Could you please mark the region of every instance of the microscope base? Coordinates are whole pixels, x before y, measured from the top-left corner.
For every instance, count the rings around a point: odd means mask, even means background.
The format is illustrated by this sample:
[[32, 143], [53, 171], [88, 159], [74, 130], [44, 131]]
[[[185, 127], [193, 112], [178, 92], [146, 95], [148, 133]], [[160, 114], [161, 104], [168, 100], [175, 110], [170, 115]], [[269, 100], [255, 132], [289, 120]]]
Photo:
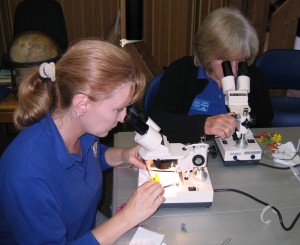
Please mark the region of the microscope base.
[[224, 140], [217, 138], [215, 140], [216, 143], [223, 160], [225, 166], [257, 164], [260, 160], [261, 159], [262, 151], [259, 145], [251, 133], [248, 133], [245, 138], [248, 143], [247, 147], [243, 149], [241, 149], [236, 146], [236, 142], [234, 141], [232, 137], [230, 137]]
[[[196, 206], [209, 207], [212, 205], [214, 192], [212, 186], [210, 178], [206, 167], [204, 169], [207, 175], [205, 181], [204, 179], [202, 183], [197, 177], [197, 170], [196, 168], [191, 172], [188, 173], [188, 179], [184, 179], [183, 173], [175, 170], [160, 170], [156, 168], [151, 168], [150, 172], [153, 177], [155, 176], [159, 178], [159, 182], [164, 186], [165, 191], [164, 195], [166, 200], [160, 207], [187, 207]], [[142, 170], [139, 170], [138, 185], [140, 185], [149, 180], [149, 177], [146, 171]]]

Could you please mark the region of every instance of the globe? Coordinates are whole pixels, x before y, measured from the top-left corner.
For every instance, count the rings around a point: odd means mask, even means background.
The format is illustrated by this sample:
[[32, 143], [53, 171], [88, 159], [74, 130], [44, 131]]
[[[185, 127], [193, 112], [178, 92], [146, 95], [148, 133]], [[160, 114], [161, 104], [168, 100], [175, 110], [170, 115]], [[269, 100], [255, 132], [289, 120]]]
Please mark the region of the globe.
[[44, 62], [48, 62], [55, 61], [60, 57], [61, 53], [60, 49], [56, 43], [52, 38], [45, 34], [40, 32], [23, 32], [14, 38], [10, 46], [8, 54], [8, 62], [12, 70], [12, 92], [17, 96], [18, 87], [26, 73], [32, 67], [38, 66]]
[[41, 62], [56, 58], [60, 55], [60, 50], [58, 46], [54, 40], [45, 34], [37, 32], [24, 32], [16, 37], [12, 42], [10, 48], [9, 53], [9, 57], [12, 62], [21, 63], [32, 63]]

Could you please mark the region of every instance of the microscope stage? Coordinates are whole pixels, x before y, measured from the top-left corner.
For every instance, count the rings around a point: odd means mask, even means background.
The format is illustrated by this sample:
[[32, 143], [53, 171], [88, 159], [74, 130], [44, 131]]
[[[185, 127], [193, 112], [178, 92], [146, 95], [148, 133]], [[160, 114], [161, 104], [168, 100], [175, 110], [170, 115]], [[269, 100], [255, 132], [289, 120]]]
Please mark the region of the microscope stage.
[[[159, 178], [159, 182], [164, 186], [165, 191], [164, 195], [166, 200], [162, 205], [162, 207], [182, 207], [201, 206], [208, 207], [212, 205], [213, 199], [213, 190], [209, 175], [206, 167], [205, 171], [207, 175], [206, 179], [202, 182], [195, 177], [195, 169], [193, 172], [189, 172], [188, 179], [185, 179], [182, 172], [178, 172], [175, 170], [160, 170], [156, 168], [151, 168], [150, 172], [153, 177], [156, 176]], [[140, 185], [149, 180], [149, 177], [147, 172], [143, 170], [139, 170], [138, 185]]]

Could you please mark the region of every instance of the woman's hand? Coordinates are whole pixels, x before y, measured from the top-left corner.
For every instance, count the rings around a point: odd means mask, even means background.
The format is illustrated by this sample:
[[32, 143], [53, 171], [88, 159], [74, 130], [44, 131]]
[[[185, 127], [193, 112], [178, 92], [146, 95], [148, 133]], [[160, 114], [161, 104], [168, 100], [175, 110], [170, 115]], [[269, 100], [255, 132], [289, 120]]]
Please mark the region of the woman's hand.
[[235, 131], [237, 125], [236, 120], [233, 116], [236, 114], [232, 112], [231, 113], [223, 114], [215, 116], [209, 117], [207, 118], [205, 123], [204, 130], [206, 135], [214, 135], [219, 137], [223, 139], [230, 137]]
[[112, 147], [108, 149], [105, 153], [105, 157], [107, 162], [113, 167], [117, 166], [124, 162], [129, 163], [141, 169], [146, 170], [146, 166], [144, 160], [140, 157], [139, 152], [138, 152], [141, 146], [138, 145], [131, 148], [124, 148]]
[[99, 226], [92, 230], [92, 233], [100, 244], [112, 244], [123, 234], [129, 230], [142, 222], [151, 216], [165, 200], [164, 194], [164, 190], [161, 184], [157, 182], [152, 181], [148, 181], [143, 184], [137, 188], [121, 211], [105, 222]]
[[125, 216], [124, 218], [128, 221], [131, 227], [133, 227], [139, 224], [152, 215], [165, 200], [164, 194], [164, 190], [161, 184], [157, 182], [152, 181], [148, 181], [141, 185], [132, 195], [120, 213]]
[[123, 161], [131, 164], [135, 166], [140, 169], [146, 170], [146, 166], [144, 160], [140, 157], [139, 152], [138, 152], [141, 146], [137, 145], [137, 146], [127, 149], [124, 149], [124, 150], [122, 154], [122, 158], [125, 160]]

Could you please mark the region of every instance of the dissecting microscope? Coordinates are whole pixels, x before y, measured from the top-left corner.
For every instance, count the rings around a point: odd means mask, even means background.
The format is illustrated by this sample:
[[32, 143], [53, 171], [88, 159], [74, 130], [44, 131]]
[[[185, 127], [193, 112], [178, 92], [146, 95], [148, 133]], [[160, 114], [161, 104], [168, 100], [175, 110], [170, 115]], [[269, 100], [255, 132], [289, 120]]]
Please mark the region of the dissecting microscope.
[[235, 82], [230, 61], [223, 61], [222, 66], [224, 76], [221, 81], [222, 83], [222, 89], [225, 96], [225, 103], [230, 112], [235, 112], [235, 116], [237, 121], [237, 130], [232, 136], [225, 139], [215, 138], [215, 141], [224, 161], [224, 165], [228, 166], [232, 165], [253, 164], [257, 163], [261, 159], [262, 151], [249, 128], [253, 123], [250, 114], [251, 109], [248, 104], [248, 94], [250, 91], [250, 79], [247, 75], [247, 69], [246, 62], [239, 62], [237, 82]]
[[[134, 107], [130, 107], [124, 121], [135, 131], [135, 142], [142, 146], [139, 151], [140, 156], [146, 161], [152, 161], [150, 169], [151, 176], [158, 176], [160, 183], [164, 186], [165, 191], [164, 195], [166, 199], [162, 206], [168, 207], [187, 206], [203, 206], [210, 207], [213, 201], [213, 190], [207, 168], [207, 158], [209, 150], [209, 145], [203, 142], [196, 144], [186, 145], [179, 143], [169, 143], [166, 136], [159, 133], [160, 129], [156, 123], [140, 111]], [[147, 171], [139, 169], [138, 184], [139, 186], [150, 179]]]

